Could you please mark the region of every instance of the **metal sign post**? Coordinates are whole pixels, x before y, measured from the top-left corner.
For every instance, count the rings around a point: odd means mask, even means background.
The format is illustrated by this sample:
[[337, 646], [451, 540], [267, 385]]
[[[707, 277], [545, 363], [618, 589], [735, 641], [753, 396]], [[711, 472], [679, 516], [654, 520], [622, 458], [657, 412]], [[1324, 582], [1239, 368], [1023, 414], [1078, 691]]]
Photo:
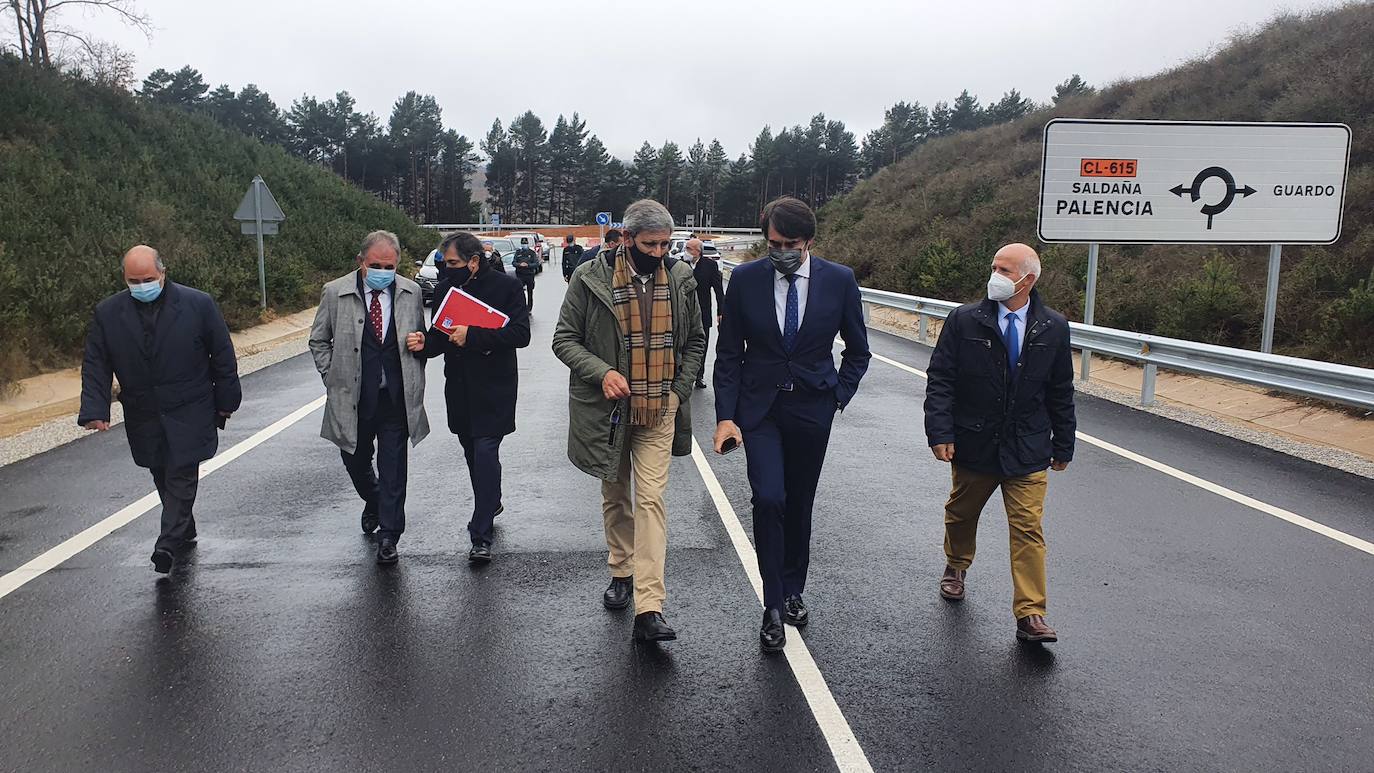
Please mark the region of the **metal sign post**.
[[265, 274], [265, 261], [264, 236], [278, 234], [278, 224], [284, 220], [285, 216], [261, 176], [255, 176], [234, 215], [234, 219], [240, 222], [241, 233], [248, 235], [255, 235], [257, 244], [261, 307], [265, 310], [267, 305]]
[[1262, 331], [1261, 353], [1271, 353], [1274, 334], [1282, 245], [1273, 243], [1270, 247], [1268, 276], [1266, 287], [1266, 297]]
[[[1086, 282], [1084, 310], [1084, 323], [1091, 326], [1094, 321], [1099, 254], [1099, 244], [1094, 242], [1089, 244], [1087, 277]], [[1087, 349], [1081, 349], [1080, 380], [1087, 382], [1090, 377], [1090, 368], [1091, 352]]]

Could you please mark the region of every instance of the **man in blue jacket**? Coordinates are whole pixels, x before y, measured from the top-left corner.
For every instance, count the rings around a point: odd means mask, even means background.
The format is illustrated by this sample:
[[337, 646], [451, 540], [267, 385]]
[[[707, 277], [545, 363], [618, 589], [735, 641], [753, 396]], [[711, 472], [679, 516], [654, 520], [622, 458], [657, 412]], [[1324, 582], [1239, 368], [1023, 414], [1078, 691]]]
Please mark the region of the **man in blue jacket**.
[[[803, 201], [785, 196], [766, 205], [760, 223], [770, 247], [768, 259], [752, 261], [734, 270], [724, 300], [713, 380], [718, 423], [714, 444], [718, 454], [743, 444], [752, 492], [755, 546], [764, 590], [764, 616], [759, 640], [765, 652], [781, 651], [786, 642], [783, 619], [795, 626], [806, 625], [810, 616], [802, 598], [807, 574], [813, 503], [835, 413], [845, 407], [854, 396], [871, 358], [859, 289], [852, 270], [809, 254], [816, 230], [815, 214]], [[840, 369], [836, 371], [832, 349], [837, 333], [845, 342]]]
[[1062, 472], [1073, 457], [1076, 427], [1070, 330], [1065, 317], [1045, 306], [1034, 288], [1041, 271], [1038, 255], [1026, 244], [1009, 244], [994, 255], [987, 299], [959, 307], [946, 320], [929, 364], [925, 416], [926, 437], [936, 459], [952, 464], [952, 491], [945, 508], [947, 566], [940, 582], [940, 594], [949, 601], [961, 601], [965, 595], [966, 573], [973, 560], [978, 517], [993, 492], [1000, 487], [1010, 527], [1011, 559], [1017, 638], [1033, 642], [1054, 642], [1058, 634], [1045, 622], [1047, 586], [1045, 542], [1041, 524], [1047, 484], [1047, 467]]
[[242, 397], [234, 350], [226, 324], [213, 299], [204, 292], [169, 281], [161, 258], [153, 248], [140, 245], [129, 250], [122, 259], [126, 288], [98, 303], [87, 337], [82, 370], [82, 391], [78, 424], [90, 430], [107, 431], [111, 420], [112, 377], [118, 378], [126, 432], [135, 465], [150, 469], [162, 504], [161, 529], [151, 559], [156, 572], [169, 574], [179, 548], [198, 539], [193, 510], [198, 487], [200, 463], [213, 457], [218, 447], [218, 430], [240, 405]]

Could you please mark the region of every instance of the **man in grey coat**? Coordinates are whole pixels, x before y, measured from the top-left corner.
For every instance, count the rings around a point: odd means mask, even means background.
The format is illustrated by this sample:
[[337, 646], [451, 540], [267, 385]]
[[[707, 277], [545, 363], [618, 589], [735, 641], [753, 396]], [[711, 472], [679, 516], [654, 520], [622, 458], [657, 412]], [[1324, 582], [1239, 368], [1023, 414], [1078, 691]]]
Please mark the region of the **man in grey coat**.
[[[355, 489], [365, 504], [360, 525], [366, 534], [378, 529], [377, 563], [393, 564], [398, 560], [397, 543], [405, 527], [408, 440], [415, 446], [430, 432], [424, 405], [425, 365], [420, 353], [424, 347], [425, 318], [421, 291], [416, 283], [395, 273], [401, 247], [396, 236], [384, 230], [367, 234], [357, 255], [358, 269], [325, 285], [308, 343], [328, 393], [321, 435], [337, 445]], [[374, 444], [377, 463], [373, 469]]]

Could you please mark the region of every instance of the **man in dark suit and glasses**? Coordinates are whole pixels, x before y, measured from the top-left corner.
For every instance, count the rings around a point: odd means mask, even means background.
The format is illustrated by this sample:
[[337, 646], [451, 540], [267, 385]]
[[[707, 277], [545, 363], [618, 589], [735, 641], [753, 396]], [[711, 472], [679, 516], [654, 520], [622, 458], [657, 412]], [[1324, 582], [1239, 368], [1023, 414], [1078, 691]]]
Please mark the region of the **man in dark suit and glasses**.
[[[708, 353], [710, 344], [710, 332], [713, 326], [713, 320], [718, 320], [719, 315], [713, 313], [713, 309], [720, 310], [724, 305], [724, 293], [722, 273], [716, 261], [703, 256], [703, 242], [696, 238], [691, 238], [684, 244], [684, 250], [687, 254], [697, 282], [697, 291]], [[696, 389], [705, 389], [704, 371], [698, 378], [695, 385]], [[714, 293], [715, 305], [711, 302]]]
[[178, 549], [198, 538], [193, 509], [197, 493], [200, 463], [213, 457], [218, 447], [218, 429], [240, 405], [242, 397], [234, 350], [227, 327], [213, 299], [205, 293], [167, 280], [165, 266], [155, 249], [141, 245], [128, 250], [122, 261], [126, 288], [98, 303], [88, 335], [82, 369], [82, 393], [78, 423], [89, 430], [108, 431], [111, 418], [112, 377], [118, 378], [126, 431], [135, 464], [151, 470], [162, 505], [161, 531], [151, 558], [156, 572], [170, 573]]
[[[763, 582], [765, 609], [759, 640], [764, 651], [777, 652], [785, 646], [784, 618], [795, 627], [807, 624], [809, 616], [802, 597], [808, 568], [813, 503], [835, 413], [851, 401], [871, 359], [858, 284], [851, 269], [809, 254], [816, 230], [815, 214], [803, 201], [785, 196], [766, 205], [759, 223], [771, 248], [767, 259], [750, 262], [734, 270], [724, 300], [714, 377], [718, 425], [713, 446], [719, 454], [736, 444], [744, 445], [752, 493], [755, 546]], [[845, 342], [840, 370], [834, 367], [833, 344], [838, 333]]]

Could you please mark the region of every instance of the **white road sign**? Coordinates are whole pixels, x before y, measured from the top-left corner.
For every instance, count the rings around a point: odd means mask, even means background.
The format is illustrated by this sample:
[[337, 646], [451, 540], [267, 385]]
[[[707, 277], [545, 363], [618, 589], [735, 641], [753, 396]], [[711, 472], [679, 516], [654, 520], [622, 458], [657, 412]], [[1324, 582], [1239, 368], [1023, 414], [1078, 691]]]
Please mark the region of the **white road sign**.
[[1339, 239], [1351, 138], [1350, 127], [1340, 124], [1241, 123], [1054, 119], [1045, 127], [1038, 231], [1044, 242], [1158, 243], [1327, 244]]

